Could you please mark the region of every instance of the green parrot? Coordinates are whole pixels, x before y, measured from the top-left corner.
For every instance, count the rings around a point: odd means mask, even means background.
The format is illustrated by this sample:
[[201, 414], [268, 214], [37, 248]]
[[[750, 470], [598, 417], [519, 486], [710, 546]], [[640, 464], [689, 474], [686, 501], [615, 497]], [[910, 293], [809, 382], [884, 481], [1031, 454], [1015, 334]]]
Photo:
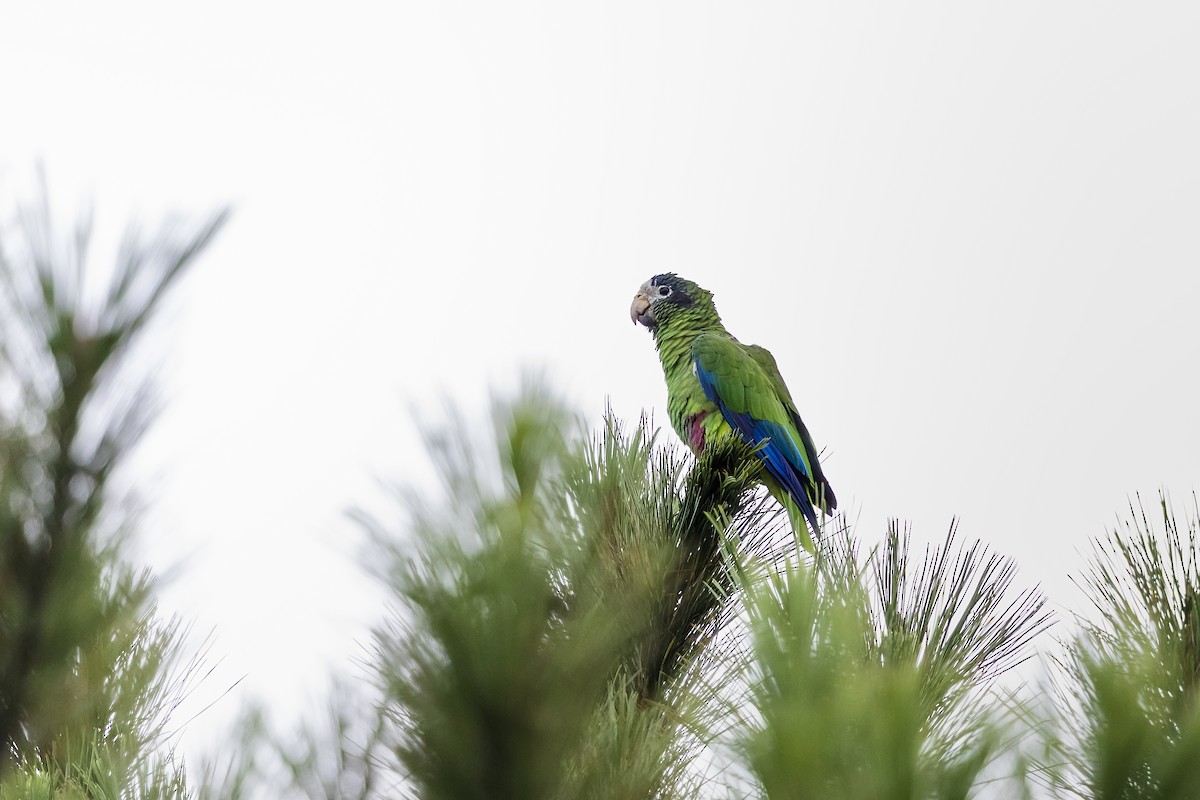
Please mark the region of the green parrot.
[[818, 531], [816, 509], [828, 514], [836, 508], [836, 497], [821, 468], [813, 441], [783, 380], [773, 356], [763, 347], [742, 344], [724, 328], [709, 291], [672, 273], [656, 275], [640, 287], [631, 305], [631, 319], [651, 330], [660, 358], [668, 387], [668, 413], [675, 431], [697, 456], [710, 441], [736, 433], [747, 443], [757, 446], [756, 455], [764, 469], [763, 483], [787, 511], [799, 543], [815, 553], [811, 532]]

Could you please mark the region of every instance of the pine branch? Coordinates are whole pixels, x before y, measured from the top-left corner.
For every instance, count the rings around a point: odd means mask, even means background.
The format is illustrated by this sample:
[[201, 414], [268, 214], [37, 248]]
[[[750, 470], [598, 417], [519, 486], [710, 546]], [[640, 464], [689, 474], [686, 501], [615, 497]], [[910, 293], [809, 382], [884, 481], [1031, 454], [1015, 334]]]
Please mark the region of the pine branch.
[[[643, 701], [661, 701], [663, 690], [682, 674], [696, 653], [719, 637], [729, 618], [729, 607], [734, 584], [724, 546], [725, 537], [749, 527], [748, 509], [758, 477], [748, 447], [731, 437], [713, 444], [684, 476], [681, 494], [674, 501], [658, 534], [666, 537], [658, 543], [667, 554], [667, 567], [658, 586], [651, 616], [631, 656], [628, 671], [638, 697]], [[679, 473], [660, 469], [659, 475], [670, 476]]]
[[[376, 633], [375, 671], [387, 703], [394, 749], [404, 772], [422, 797], [690, 796], [686, 767], [697, 754], [692, 697], [696, 660], [718, 640], [729, 617], [732, 582], [724, 544], [735, 528], [755, 536], [762, 520], [751, 503], [755, 472], [747, 450], [736, 441], [714, 448], [693, 466], [659, 447], [644, 425], [629, 435], [610, 416], [597, 442], [585, 446], [571, 435], [569, 416], [544, 400], [545, 390], [528, 386], [519, 400], [498, 406], [492, 416], [494, 435], [471, 435], [461, 416], [430, 438], [450, 506], [441, 509], [407, 496], [417, 549], [401, 548], [385, 527], [367, 520], [380, 550], [371, 560], [396, 593], [399, 609]], [[496, 441], [496, 458], [480, 448], [478, 442]], [[480, 465], [498, 464], [494, 475]]]
[[886, 660], [916, 666], [922, 684], [923, 710], [940, 752], [948, 755], [974, 736], [972, 697], [1033, 654], [1029, 643], [1051, 625], [1051, 616], [1045, 609], [1045, 597], [1034, 587], [1012, 594], [1016, 563], [989, 551], [979, 540], [968, 546], [956, 546], [957, 525], [953, 522], [942, 546], [926, 549], [919, 565], [910, 565], [911, 535], [892, 522], [881, 550], [870, 558], [873, 581], [869, 589], [875, 641], [872, 648]]
[[1161, 526], [1158, 530], [1139, 503], [1124, 526], [1096, 542], [1088, 572], [1078, 580], [1099, 613], [1094, 619], [1080, 619], [1081, 632], [1067, 645], [1056, 690], [1062, 732], [1051, 743], [1051, 762], [1043, 768], [1047, 783], [1061, 796], [1165, 798], [1200, 796], [1200, 769], [1194, 756], [1200, 746], [1200, 705], [1197, 701], [1196, 598], [1200, 584], [1196, 543], [1200, 533], [1200, 506], [1193, 497], [1193, 514], [1182, 527], [1162, 494], [1159, 503]]
[[1004, 736], [982, 698], [996, 676], [1020, 661], [1031, 639], [1049, 624], [1042, 596], [1034, 589], [1012, 595], [1013, 563], [988, 554], [980, 544], [956, 549], [953, 526], [943, 546], [927, 550], [918, 565], [911, 559], [909, 539], [893, 522], [883, 545], [863, 560], [847, 528], [826, 539], [813, 565], [793, 564], [777, 570], [745, 565], [739, 573], [753, 638], [749, 683], [758, 718], [741, 738], [747, 758], [768, 796], [966, 798]]
[[116, 756], [106, 748], [122, 736], [135, 748], [158, 734], [153, 721], [171, 684], [165, 664], [174, 657], [174, 632], [154, 622], [149, 579], [135, 575], [119, 561], [117, 534], [130, 524], [109, 501], [108, 479], [142, 434], [149, 417], [149, 383], [136, 380], [123, 357], [197, 254], [219, 229], [227, 215], [219, 213], [191, 233], [165, 232], [152, 246], [130, 246], [109, 288], [93, 286], [89, 264], [91, 214], [85, 212], [69, 236], [61, 237], [53, 224], [45, 189], [39, 205], [22, 209], [19, 225], [0, 250], [0, 776], [17, 764], [55, 764], [66, 775], [65, 753], [95, 746], [105, 759]]

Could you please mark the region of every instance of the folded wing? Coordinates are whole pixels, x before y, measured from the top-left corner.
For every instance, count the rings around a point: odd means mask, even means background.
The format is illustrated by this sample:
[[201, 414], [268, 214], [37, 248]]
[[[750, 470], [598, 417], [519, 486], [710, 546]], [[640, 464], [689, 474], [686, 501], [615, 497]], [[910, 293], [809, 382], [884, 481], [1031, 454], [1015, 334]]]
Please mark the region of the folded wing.
[[770, 476], [792, 498], [814, 530], [818, 528], [814, 504], [827, 509], [835, 508], [835, 500], [820, 472], [815, 450], [770, 354], [761, 348], [747, 348], [729, 337], [717, 334], [706, 334], [697, 338], [692, 349], [694, 369], [705, 395], [717, 406], [726, 421], [747, 442], [758, 447], [757, 454]]

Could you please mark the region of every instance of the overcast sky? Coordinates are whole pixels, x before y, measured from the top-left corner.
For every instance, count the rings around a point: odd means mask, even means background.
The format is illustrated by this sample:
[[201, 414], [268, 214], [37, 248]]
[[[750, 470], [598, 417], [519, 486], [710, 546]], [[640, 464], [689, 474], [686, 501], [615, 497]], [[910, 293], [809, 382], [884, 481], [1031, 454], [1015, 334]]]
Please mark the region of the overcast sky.
[[863, 538], [877, 540], [890, 516], [912, 521], [919, 538], [939, 539], [955, 514], [965, 539], [981, 538], [1020, 563], [1019, 584], [1042, 583], [1059, 612], [1082, 609], [1067, 576], [1080, 572], [1089, 540], [1115, 524], [1132, 494], [1169, 490], [1182, 513], [1200, 482], [1200, 5], [1194, 2], [654, 3], [545, 2], [342, 3], [327, 7], [237, 2], [10, 3], [0, 14], [0, 192], [8, 209], [42, 160], [58, 204], [94, 197], [102, 233], [176, 209], [196, 213], [230, 202], [236, 215], [180, 294], [165, 378], [168, 409], [140, 461], [154, 505], [140, 546], [159, 570], [177, 567], [163, 604], [212, 635], [217, 674], [198, 692], [207, 703], [243, 674], [246, 681], [201, 721], [217, 730], [248, 696], [261, 695], [286, 718], [333, 668], [350, 673], [380, 599], [355, 565], [354, 531], [342, 511], [374, 493], [373, 477], [419, 481], [428, 471], [408, 408], [436, 409], [445, 395], [478, 410], [490, 385], [509, 385], [524, 367], [542, 368], [593, 421], [608, 400], [627, 419], [648, 408], [665, 424], [665, 388], [650, 337], [626, 315], [634, 291], [651, 274], [672, 270], [709, 287], [732, 334], [772, 349], [826, 461], [826, 473]]

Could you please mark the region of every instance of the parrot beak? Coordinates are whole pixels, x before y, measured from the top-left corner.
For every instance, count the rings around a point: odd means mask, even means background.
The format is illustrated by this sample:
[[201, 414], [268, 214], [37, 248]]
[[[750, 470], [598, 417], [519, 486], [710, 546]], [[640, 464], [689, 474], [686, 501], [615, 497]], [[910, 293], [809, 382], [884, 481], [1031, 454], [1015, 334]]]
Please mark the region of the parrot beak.
[[631, 305], [630, 314], [632, 322], [636, 325], [639, 322], [648, 328], [653, 328], [656, 323], [648, 291], [649, 287], [644, 284], [635, 296]]

